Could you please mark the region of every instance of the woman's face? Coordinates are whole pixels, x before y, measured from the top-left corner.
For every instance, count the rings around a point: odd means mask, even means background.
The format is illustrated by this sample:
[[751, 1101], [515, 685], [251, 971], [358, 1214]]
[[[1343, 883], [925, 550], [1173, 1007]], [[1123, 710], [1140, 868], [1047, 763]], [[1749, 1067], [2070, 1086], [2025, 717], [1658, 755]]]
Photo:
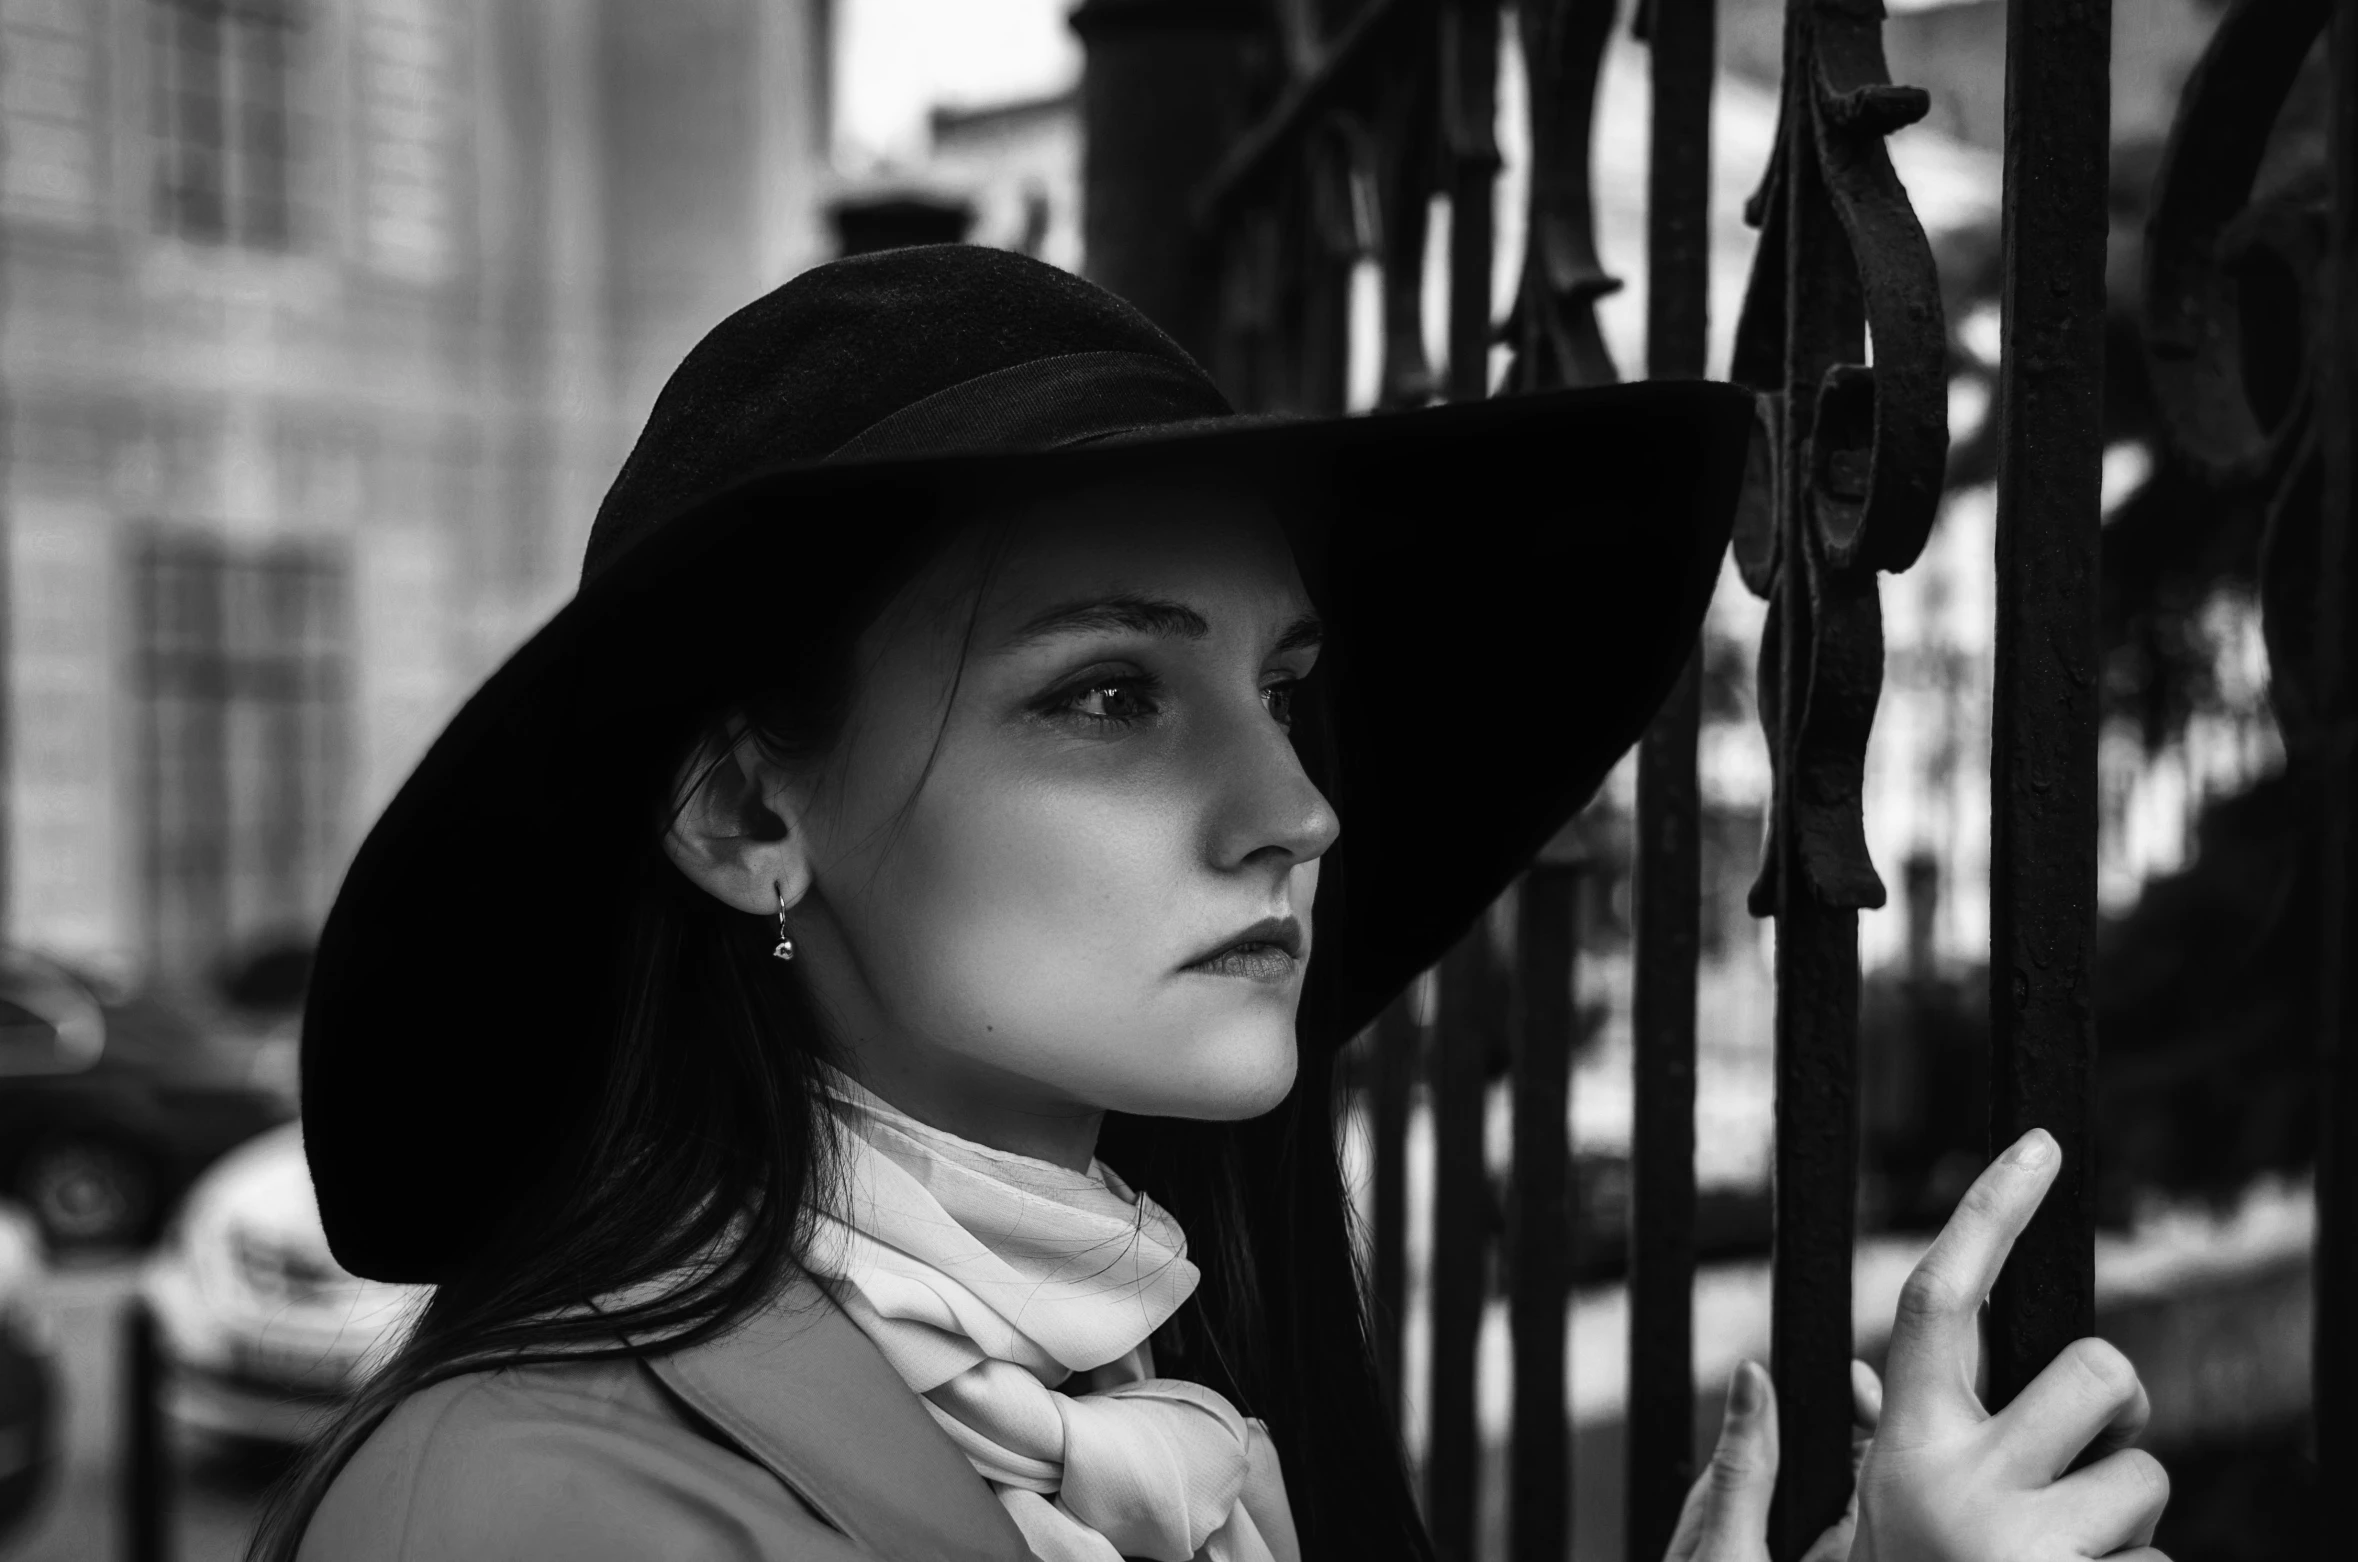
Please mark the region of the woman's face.
[[809, 887], [788, 915], [806, 973], [857, 1072], [903, 1109], [979, 1141], [1067, 1158], [1040, 1141], [1103, 1111], [1224, 1120], [1266, 1112], [1286, 1095], [1296, 1070], [1294, 1020], [1310, 949], [1319, 860], [1339, 835], [1336, 812], [1303, 771], [1289, 733], [1292, 692], [1318, 657], [1318, 626], [1279, 524], [1250, 499], [1167, 486], [1096, 490], [1035, 505], [1014, 515], [991, 567], [980, 528], [957, 541], [862, 638], [852, 716], [840, 744], [799, 796]]

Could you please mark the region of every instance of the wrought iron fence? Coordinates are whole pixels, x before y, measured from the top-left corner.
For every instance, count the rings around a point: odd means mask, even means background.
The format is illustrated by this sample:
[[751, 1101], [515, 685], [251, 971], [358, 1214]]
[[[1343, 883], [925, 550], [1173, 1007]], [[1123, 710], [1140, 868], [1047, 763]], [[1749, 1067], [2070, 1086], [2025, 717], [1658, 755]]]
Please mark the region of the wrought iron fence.
[[[1598, 264], [1590, 196], [1590, 124], [1616, 0], [1293, 0], [1089, 0], [1083, 6], [1086, 245], [1091, 273], [1169, 327], [1250, 407], [1342, 408], [1350, 274], [1366, 258], [1381, 269], [1380, 405], [1490, 395], [1493, 345], [1510, 349], [1504, 393], [1614, 379], [1593, 304], [1620, 284]], [[1912, 564], [1933, 524], [1947, 454], [1947, 335], [1931, 251], [1883, 142], [1927, 111], [1927, 95], [1887, 76], [1880, 0], [1785, 0], [1782, 102], [1774, 150], [1745, 214], [1760, 236], [1726, 374], [1760, 393], [1755, 468], [1734, 548], [1743, 582], [1769, 604], [1757, 689], [1775, 784], [1752, 911], [1775, 919], [1776, 1079], [1772, 1365], [1785, 1427], [1771, 1553], [1795, 1559], [1848, 1500], [1860, 912], [1886, 899], [1862, 831], [1863, 764], [1884, 668], [1877, 576]], [[1992, 747], [1991, 1144], [2043, 1125], [2063, 1143], [2066, 1166], [1992, 1300], [1990, 1395], [2003, 1402], [2094, 1319], [2090, 1113], [2096, 911], [2099, 490], [2111, 14], [2109, 0], [2008, 3], [1995, 716]], [[2351, 989], [2358, 636], [2348, 618], [2358, 564], [2358, 0], [2237, 0], [2189, 90], [2156, 197], [2148, 259], [2154, 378], [2180, 438], [2224, 481], [2269, 484], [2277, 495], [2266, 611], [2294, 761], [2317, 768], [2326, 879], [2321, 1046], [2328, 1122], [2358, 1123], [2358, 992]], [[1424, 1076], [1436, 1136], [1425, 1517], [1445, 1557], [1474, 1554], [1478, 1457], [1474, 1353], [1494, 1255], [1507, 1293], [1515, 1389], [1506, 1504], [1512, 1556], [1562, 1558], [1570, 1528], [1563, 1348], [1574, 1261], [1566, 1120], [1578, 864], [1541, 864], [1437, 970], [1429, 1028], [1404, 1003], [1373, 1028], [1361, 1085], [1373, 1134], [1374, 1288], [1382, 1366], [1397, 1387], [1406, 1283], [1406, 1146], [1411, 1088]], [[1692, 1472], [1699, 683], [1692, 664], [1639, 752], [1635, 841], [1634, 1091], [1625, 1534], [1631, 1559], [1661, 1556]], [[2264, 418], [2242, 397], [2238, 301], [2220, 260], [2278, 101], [2329, 12], [2335, 92], [2330, 188], [2292, 228], [2311, 279], [2295, 408]], [[1714, 0], [1637, 0], [1652, 71], [1646, 371], [1657, 378], [1704, 375]], [[2322, 1174], [2315, 1405], [2322, 1490], [2358, 1476], [2358, 1347], [2328, 1323], [2358, 1311], [2358, 1157], [2331, 1138]], [[1528, 79], [1529, 205], [1516, 295], [1500, 321], [1492, 292], [1499, 32], [1511, 13]], [[1430, 202], [1448, 208], [1446, 366], [1427, 362], [1421, 313]], [[1514, 1161], [1501, 1198], [1483, 1166], [1482, 1100], [1500, 1069], [1511, 1078]]]

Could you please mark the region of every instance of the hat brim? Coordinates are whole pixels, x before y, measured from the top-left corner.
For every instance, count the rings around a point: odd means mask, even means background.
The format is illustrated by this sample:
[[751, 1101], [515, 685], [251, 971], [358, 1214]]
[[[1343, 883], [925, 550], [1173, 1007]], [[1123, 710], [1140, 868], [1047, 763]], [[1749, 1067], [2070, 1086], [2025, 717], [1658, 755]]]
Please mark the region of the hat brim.
[[[557, 1133], [548, 1108], [594, 1057], [621, 920], [652, 743], [744, 680], [748, 656], [779, 666], [798, 628], [814, 633], [873, 606], [844, 583], [882, 578], [946, 497], [1186, 469], [1266, 487], [1279, 503], [1329, 635], [1303, 755], [1345, 826], [1325, 863], [1299, 1033], [1305, 1046], [1339, 1046], [1442, 955], [1582, 805], [1641, 734], [1687, 661], [1720, 570], [1755, 424], [1752, 394], [1716, 381], [1655, 381], [1350, 418], [1227, 418], [1141, 429], [1062, 449], [811, 465], [764, 473], [695, 500], [584, 587], [479, 688], [436, 740], [361, 844], [321, 933], [303, 1028], [302, 1083], [307, 1152], [331, 1249], [351, 1272], [394, 1281], [436, 1280]], [[745, 615], [709, 609], [715, 582], [758, 582], [764, 600], [808, 603], [745, 644]]]

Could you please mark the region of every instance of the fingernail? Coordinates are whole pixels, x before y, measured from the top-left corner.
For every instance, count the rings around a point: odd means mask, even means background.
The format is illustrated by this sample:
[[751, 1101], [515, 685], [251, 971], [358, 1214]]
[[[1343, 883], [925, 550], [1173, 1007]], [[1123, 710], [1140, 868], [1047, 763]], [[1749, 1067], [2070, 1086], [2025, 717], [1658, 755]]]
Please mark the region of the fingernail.
[[1731, 1382], [1729, 1398], [1729, 1412], [1739, 1417], [1748, 1417], [1760, 1408], [1761, 1394], [1757, 1375], [1759, 1369], [1748, 1361], [1739, 1364]]
[[2005, 1158], [2008, 1163], [2026, 1169], [2042, 1168], [2055, 1158], [2058, 1146], [2052, 1137], [2045, 1129], [2033, 1129], [2016, 1142]]

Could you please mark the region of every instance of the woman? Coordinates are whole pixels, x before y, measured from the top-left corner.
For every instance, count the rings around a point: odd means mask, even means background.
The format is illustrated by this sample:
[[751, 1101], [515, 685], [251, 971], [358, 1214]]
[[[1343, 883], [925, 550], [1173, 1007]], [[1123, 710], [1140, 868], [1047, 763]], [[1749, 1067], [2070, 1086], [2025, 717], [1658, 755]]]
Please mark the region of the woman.
[[[308, 1558], [1270, 1558], [1430, 1557], [1366, 1348], [1329, 1115], [1333, 1051], [1463, 931], [1634, 742], [1687, 653], [1719, 566], [1750, 424], [1749, 398], [1724, 385], [1647, 385], [1325, 423], [1237, 418], [1186, 355], [1117, 299], [1019, 256], [943, 246], [822, 266], [723, 322], [675, 373], [593, 526], [581, 592], [459, 714], [365, 842], [323, 933], [304, 1034], [306, 1143], [331, 1244], [355, 1273], [438, 1286], [416, 1332], [284, 1490], [256, 1554]], [[2147, 1541], [2158, 1505], [2128, 1454], [2055, 1480], [2090, 1437], [2133, 1432], [2142, 1398], [2115, 1358], [1966, 1425], [1953, 1359], [1980, 1287], [2049, 1175], [1998, 1166], [1932, 1257], [1894, 1349], [1890, 1449], [1869, 1455], [1858, 1534], [1883, 1559], [2099, 1555]], [[1679, 1547], [1711, 1559], [1762, 1556], [1774, 1415], [1751, 1369]]]

